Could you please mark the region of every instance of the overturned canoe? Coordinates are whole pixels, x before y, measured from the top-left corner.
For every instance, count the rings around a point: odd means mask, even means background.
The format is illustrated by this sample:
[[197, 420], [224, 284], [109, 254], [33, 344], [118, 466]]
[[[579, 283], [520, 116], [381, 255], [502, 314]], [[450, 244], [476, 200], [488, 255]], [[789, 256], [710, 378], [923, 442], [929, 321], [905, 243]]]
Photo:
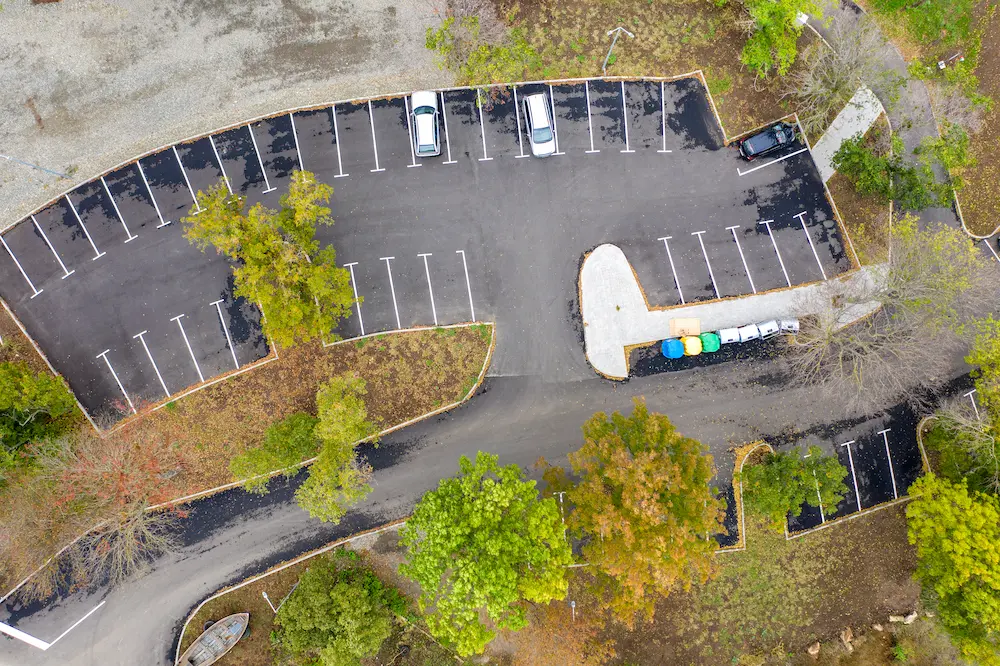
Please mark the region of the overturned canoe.
[[208, 666], [215, 663], [224, 655], [231, 650], [244, 634], [248, 626], [249, 620], [249, 613], [238, 613], [226, 617], [214, 623], [198, 637], [179, 659], [178, 666]]

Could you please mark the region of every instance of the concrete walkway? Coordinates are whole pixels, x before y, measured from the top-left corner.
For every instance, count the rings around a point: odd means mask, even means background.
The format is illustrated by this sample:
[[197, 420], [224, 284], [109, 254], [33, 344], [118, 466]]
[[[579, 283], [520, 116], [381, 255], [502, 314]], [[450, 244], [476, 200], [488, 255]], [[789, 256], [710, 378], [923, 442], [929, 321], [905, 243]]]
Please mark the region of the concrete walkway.
[[857, 91], [849, 102], [838, 114], [827, 130], [812, 148], [812, 154], [824, 182], [828, 181], [836, 171], [832, 163], [833, 157], [843, 142], [857, 135], [864, 135], [874, 124], [885, 110], [875, 93], [863, 85]]
[[[875, 269], [863, 269], [828, 282], [812, 284], [743, 297], [661, 309], [651, 309], [647, 303], [633, 271], [621, 249], [615, 245], [605, 244], [598, 247], [585, 258], [580, 274], [581, 306], [587, 360], [597, 372], [611, 379], [626, 379], [629, 373], [626, 347], [652, 343], [669, 337], [669, 321], [676, 318], [696, 318], [700, 320], [702, 331], [712, 331], [775, 319], [798, 317], [808, 314], [827, 314], [831, 312], [831, 296], [835, 293], [865, 293], [874, 283]], [[835, 325], [841, 326], [861, 318], [878, 306], [875, 302], [837, 310]]]

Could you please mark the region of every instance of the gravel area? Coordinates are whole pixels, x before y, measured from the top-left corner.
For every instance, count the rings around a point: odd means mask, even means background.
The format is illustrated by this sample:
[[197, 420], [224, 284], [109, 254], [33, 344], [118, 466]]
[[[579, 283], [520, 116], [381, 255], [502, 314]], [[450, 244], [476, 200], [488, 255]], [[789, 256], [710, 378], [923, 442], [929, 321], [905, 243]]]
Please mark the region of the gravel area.
[[28, 0], [0, 4], [0, 89], [7, 92], [0, 100], [0, 153], [70, 175], [67, 181], [0, 158], [0, 230], [64, 191], [142, 153], [210, 130], [292, 107], [452, 84], [452, 75], [439, 69], [424, 45], [425, 29], [438, 21], [434, 0], [256, 0], [247, 3], [218, 0], [64, 0], [58, 3], [34, 5]]

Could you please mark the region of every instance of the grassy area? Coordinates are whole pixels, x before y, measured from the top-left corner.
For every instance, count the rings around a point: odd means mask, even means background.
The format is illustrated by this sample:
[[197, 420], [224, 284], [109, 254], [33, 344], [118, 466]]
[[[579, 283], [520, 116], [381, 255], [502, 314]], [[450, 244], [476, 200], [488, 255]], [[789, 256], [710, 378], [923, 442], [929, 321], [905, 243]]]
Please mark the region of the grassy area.
[[36, 372], [50, 373], [48, 366], [21, 331], [15, 322], [4, 308], [0, 307], [0, 338], [2, 342], [0, 346], [0, 362], [22, 362], [27, 364]]
[[[525, 33], [527, 40], [541, 55], [543, 78], [599, 76], [610, 42], [606, 34], [609, 28], [621, 25], [635, 34], [634, 38], [620, 37], [607, 69], [610, 76], [632, 75], [672, 76], [699, 69], [704, 71], [727, 133], [734, 136], [789, 113], [793, 109], [779, 99], [781, 82], [776, 77], [759, 81], [738, 60], [746, 38], [735, 23], [739, 10], [736, 2], [720, 8], [704, 0], [677, 0], [673, 2], [627, 2], [623, 0], [592, 2], [585, 0], [538, 0], [518, 3], [514, 21]], [[806, 30], [799, 42], [800, 52], [814, 37]], [[508, 8], [501, 15], [509, 15], [512, 9]]]
[[[165, 470], [151, 503], [181, 497], [230, 482], [229, 460], [259, 442], [270, 423], [297, 411], [315, 412], [316, 387], [332, 376], [353, 371], [367, 383], [366, 404], [369, 416], [380, 429], [392, 427], [463, 399], [475, 384], [489, 357], [492, 325], [387, 334], [325, 348], [312, 344], [281, 351], [280, 359], [194, 393], [96, 442], [109, 451], [140, 451], [147, 456], [158, 456], [158, 467]], [[52, 497], [58, 490], [52, 485], [36, 484], [29, 475], [0, 490], [0, 521], [9, 536], [0, 546], [0, 587], [4, 590], [39, 565], [48, 555], [104, 516], [75, 513]], [[87, 431], [80, 436], [94, 438]]]
[[[874, 264], [886, 261], [888, 256], [889, 206], [873, 196], [864, 196], [858, 193], [853, 184], [844, 176], [837, 171], [827, 184], [848, 233], [862, 265]], [[865, 136], [867, 145], [888, 144], [889, 128], [888, 121], [883, 113]]]

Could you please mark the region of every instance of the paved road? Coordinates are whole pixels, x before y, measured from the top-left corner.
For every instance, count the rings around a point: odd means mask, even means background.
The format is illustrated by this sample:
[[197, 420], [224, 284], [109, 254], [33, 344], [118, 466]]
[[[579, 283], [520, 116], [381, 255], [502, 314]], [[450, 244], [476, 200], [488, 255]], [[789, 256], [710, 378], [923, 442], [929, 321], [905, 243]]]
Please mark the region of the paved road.
[[296, 507], [291, 497], [297, 482], [278, 481], [270, 494], [262, 499], [236, 490], [197, 503], [185, 524], [184, 547], [177, 553], [158, 560], [149, 574], [117, 590], [79, 593], [42, 607], [5, 607], [0, 618], [49, 642], [103, 599], [107, 604], [45, 653], [11, 640], [0, 651], [0, 665], [125, 666], [170, 664], [178, 629], [192, 606], [220, 587], [265, 569], [270, 565], [349, 533], [407, 515], [415, 500], [442, 476], [457, 472], [457, 457], [483, 450], [499, 453], [502, 462], [531, 466], [540, 455], [559, 464], [580, 445], [579, 426], [596, 410], [628, 409], [633, 395], [644, 395], [652, 409], [668, 414], [682, 431], [709, 444], [716, 457], [720, 484], [727, 482], [732, 463], [730, 446], [765, 436], [777, 442], [821, 443], [830, 448], [885, 421], [842, 420], [832, 405], [817, 404], [809, 393], [774, 380], [771, 362], [736, 362], [712, 368], [634, 379], [622, 385], [598, 379], [552, 383], [533, 377], [489, 379], [480, 395], [460, 409], [388, 437], [377, 450], [367, 452], [376, 470], [374, 493], [337, 528], [312, 520]]

